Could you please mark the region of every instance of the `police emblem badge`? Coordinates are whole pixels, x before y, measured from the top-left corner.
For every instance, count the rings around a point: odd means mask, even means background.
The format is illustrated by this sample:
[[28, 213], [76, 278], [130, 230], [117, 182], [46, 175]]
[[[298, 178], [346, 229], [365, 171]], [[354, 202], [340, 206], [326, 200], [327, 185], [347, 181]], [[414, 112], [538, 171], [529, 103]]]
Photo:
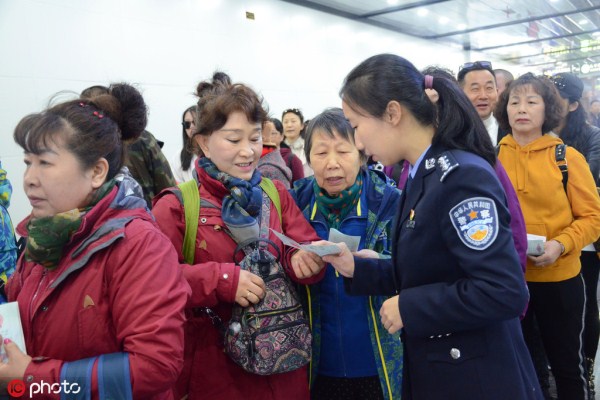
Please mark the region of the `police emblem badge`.
[[483, 250], [489, 247], [495, 241], [498, 231], [498, 223], [497, 210], [495, 204], [490, 198], [480, 197], [474, 197], [462, 201], [450, 210], [449, 215], [453, 225], [457, 232], [462, 242], [468, 247], [475, 250]]

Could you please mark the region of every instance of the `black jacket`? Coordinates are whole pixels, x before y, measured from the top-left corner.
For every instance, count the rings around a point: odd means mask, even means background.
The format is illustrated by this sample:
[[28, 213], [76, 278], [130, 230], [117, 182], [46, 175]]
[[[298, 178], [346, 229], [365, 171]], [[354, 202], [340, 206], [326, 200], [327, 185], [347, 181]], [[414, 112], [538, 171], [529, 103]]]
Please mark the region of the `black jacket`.
[[588, 163], [597, 186], [600, 186], [600, 128], [594, 126], [586, 123], [581, 132], [575, 135], [569, 135], [562, 132], [560, 136], [564, 143], [573, 147], [583, 155]]

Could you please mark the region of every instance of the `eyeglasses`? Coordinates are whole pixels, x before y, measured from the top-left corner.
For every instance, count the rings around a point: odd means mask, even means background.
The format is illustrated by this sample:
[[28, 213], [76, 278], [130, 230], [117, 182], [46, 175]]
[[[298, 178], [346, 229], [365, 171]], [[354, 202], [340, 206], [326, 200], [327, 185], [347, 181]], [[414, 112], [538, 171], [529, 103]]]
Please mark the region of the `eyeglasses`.
[[459, 82], [463, 78], [465, 74], [471, 71], [476, 70], [485, 70], [492, 71], [492, 63], [489, 61], [477, 61], [473, 62], [469, 62], [465, 63], [459, 67], [458, 78]]
[[194, 125], [194, 122], [192, 121], [183, 121], [182, 124], [185, 129], [190, 129], [193, 123]]

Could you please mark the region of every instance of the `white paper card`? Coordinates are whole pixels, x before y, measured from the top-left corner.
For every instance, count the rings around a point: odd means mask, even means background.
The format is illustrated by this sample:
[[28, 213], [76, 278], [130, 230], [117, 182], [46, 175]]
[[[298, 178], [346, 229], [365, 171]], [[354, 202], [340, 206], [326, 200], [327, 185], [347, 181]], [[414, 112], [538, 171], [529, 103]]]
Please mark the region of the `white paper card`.
[[[8, 303], [0, 304], [0, 334], [3, 339], [7, 338], [14, 342], [24, 353], [28, 353], [26, 351], [24, 336], [17, 302], [10, 302]], [[0, 360], [5, 363], [8, 361], [3, 344], [0, 350]]]
[[358, 251], [359, 246], [361, 237], [359, 236], [355, 236], [347, 235], [334, 228], [330, 228], [328, 241], [336, 243], [345, 243], [352, 253]]
[[305, 250], [305, 251], [314, 253], [322, 257], [323, 256], [335, 254], [339, 254], [340, 250], [338, 246], [334, 245], [318, 246], [320, 245], [302, 245], [298, 243], [292, 239], [281, 233], [269, 228], [285, 245], [295, 248]]
[[527, 233], [527, 255], [531, 255], [536, 256], [542, 255], [545, 251], [544, 245], [546, 241], [546, 237], [538, 235], [531, 234]]

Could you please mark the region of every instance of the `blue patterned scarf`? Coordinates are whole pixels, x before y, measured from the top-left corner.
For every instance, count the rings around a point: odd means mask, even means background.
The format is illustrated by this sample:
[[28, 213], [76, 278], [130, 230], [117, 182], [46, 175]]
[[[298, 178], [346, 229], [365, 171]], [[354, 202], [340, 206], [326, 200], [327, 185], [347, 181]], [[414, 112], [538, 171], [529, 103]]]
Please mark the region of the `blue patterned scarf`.
[[250, 239], [259, 239], [259, 228], [258, 219], [262, 204], [262, 190], [259, 185], [262, 178], [260, 173], [257, 168], [249, 181], [237, 178], [219, 170], [211, 160], [205, 157], [198, 159], [198, 165], [205, 170], [210, 177], [220, 182], [229, 190], [230, 194], [223, 199], [221, 212], [223, 220], [237, 244]]

